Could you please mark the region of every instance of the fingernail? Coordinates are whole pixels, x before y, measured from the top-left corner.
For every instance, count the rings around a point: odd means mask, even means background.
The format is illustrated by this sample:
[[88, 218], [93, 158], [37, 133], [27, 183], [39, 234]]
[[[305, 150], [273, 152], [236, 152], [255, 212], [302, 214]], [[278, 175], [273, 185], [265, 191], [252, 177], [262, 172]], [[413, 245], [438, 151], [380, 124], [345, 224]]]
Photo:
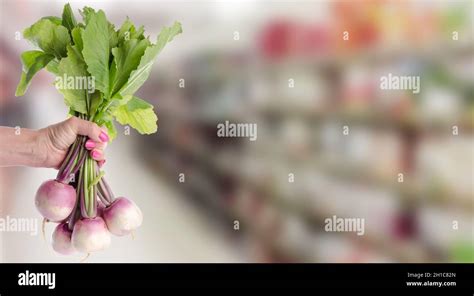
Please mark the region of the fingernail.
[[93, 141], [89, 139], [89, 140], [86, 141], [85, 146], [86, 149], [91, 149], [95, 147], [96, 147], [96, 143]]
[[109, 137], [108, 136], [105, 132], [101, 132], [100, 136], [99, 134], [99, 139], [103, 142], [107, 142], [109, 141]]
[[102, 160], [98, 162], [98, 166], [101, 167], [105, 164], [106, 160], [104, 160], [106, 159]]
[[100, 152], [97, 150], [93, 150], [91, 153], [92, 158], [95, 159], [99, 158], [101, 156], [101, 152]]

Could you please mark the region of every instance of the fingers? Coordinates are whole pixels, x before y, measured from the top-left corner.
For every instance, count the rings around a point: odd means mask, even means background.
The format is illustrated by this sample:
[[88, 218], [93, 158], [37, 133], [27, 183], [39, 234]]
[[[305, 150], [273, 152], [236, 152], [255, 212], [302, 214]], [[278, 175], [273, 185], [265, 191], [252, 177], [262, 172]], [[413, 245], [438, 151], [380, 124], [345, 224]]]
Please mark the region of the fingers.
[[85, 148], [88, 150], [92, 150], [91, 151], [95, 149], [103, 150], [107, 147], [107, 143], [97, 142], [93, 141], [92, 139], [88, 139], [85, 144]]
[[91, 151], [90, 153], [92, 158], [98, 161], [102, 161], [105, 162], [105, 158], [104, 151], [107, 145], [107, 143], [98, 142], [94, 142], [92, 139], [88, 139], [85, 144], [86, 149]]
[[98, 143], [105, 143], [109, 141], [109, 138], [105, 129], [100, 128], [97, 124], [89, 121], [83, 120], [73, 116], [69, 120], [73, 130], [80, 135], [87, 136], [91, 139]]
[[70, 120], [73, 129], [77, 134], [86, 136], [89, 138], [85, 144], [85, 149], [90, 150], [90, 154], [93, 159], [99, 162], [100, 167], [105, 163], [105, 159], [104, 150], [106, 147], [109, 140], [106, 130], [101, 128], [96, 124], [92, 122], [80, 119], [76, 117], [71, 117]]
[[93, 149], [95, 150], [92, 150], [90, 154], [93, 159], [97, 161], [101, 161], [105, 159], [105, 157], [103, 151], [98, 149]]

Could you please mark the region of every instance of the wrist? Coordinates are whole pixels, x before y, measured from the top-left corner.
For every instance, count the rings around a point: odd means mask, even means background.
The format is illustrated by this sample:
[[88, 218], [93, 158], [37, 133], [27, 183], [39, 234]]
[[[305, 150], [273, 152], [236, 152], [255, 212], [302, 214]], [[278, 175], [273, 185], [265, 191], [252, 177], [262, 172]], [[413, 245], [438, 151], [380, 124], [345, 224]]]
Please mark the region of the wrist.
[[29, 162], [28, 166], [35, 167], [45, 167], [48, 157], [47, 148], [46, 150], [47, 143], [45, 143], [46, 136], [44, 138], [44, 128], [39, 130], [29, 130], [30, 134], [29, 143], [31, 154], [29, 158]]
[[44, 159], [44, 154], [40, 153], [39, 136], [39, 131], [21, 128], [22, 129], [14, 128], [2, 128], [1, 129], [2, 140], [0, 146], [0, 161], [2, 166], [41, 166], [41, 164]]
[[20, 166], [21, 165], [33, 167], [42, 167], [45, 160], [47, 156], [43, 149], [41, 149], [41, 135], [40, 137], [41, 130], [21, 129], [22, 140], [17, 149], [19, 157]]

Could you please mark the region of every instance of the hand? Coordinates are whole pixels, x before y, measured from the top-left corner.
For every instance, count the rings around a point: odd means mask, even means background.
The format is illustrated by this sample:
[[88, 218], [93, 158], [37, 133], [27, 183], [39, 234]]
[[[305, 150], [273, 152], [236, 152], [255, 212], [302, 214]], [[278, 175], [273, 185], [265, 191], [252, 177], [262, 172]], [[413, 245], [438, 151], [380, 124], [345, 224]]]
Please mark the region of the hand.
[[98, 161], [100, 166], [105, 162], [104, 150], [109, 140], [106, 129], [100, 127], [95, 123], [77, 118], [73, 116], [64, 121], [47, 127], [38, 131], [37, 142], [38, 142], [37, 151], [38, 156], [43, 156], [39, 166], [46, 167], [59, 168], [67, 153], [68, 149], [73, 143], [78, 135], [88, 136], [88, 139], [85, 144], [86, 149], [90, 150], [90, 154], [92, 158]]

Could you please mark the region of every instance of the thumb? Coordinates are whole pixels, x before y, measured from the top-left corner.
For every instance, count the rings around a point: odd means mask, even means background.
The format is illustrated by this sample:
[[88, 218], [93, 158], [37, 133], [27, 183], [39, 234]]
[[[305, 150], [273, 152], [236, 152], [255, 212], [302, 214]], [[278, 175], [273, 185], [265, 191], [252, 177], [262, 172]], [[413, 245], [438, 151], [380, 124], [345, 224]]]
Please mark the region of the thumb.
[[73, 116], [68, 120], [72, 129], [76, 134], [86, 136], [93, 140], [97, 142], [108, 142], [109, 138], [106, 132], [106, 130], [101, 128], [95, 123]]

